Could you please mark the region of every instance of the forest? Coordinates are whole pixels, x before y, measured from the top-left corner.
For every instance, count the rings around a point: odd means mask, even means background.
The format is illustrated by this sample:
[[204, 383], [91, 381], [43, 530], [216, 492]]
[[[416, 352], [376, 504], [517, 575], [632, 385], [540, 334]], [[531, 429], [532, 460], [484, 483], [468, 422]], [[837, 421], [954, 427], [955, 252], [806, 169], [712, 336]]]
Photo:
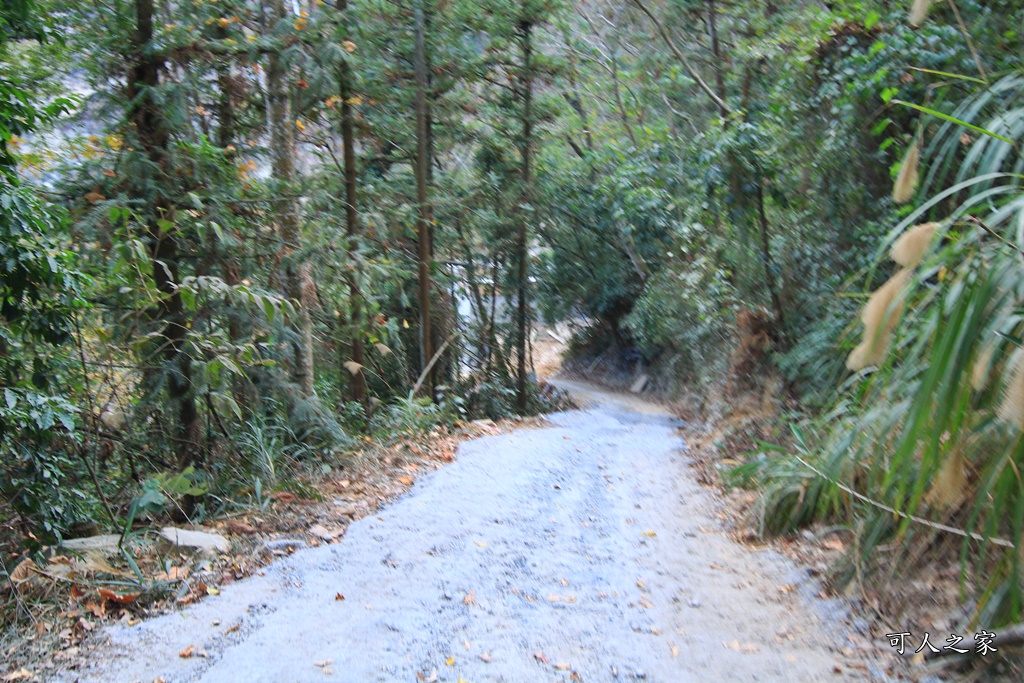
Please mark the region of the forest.
[[[750, 512], [759, 537], [784, 536], [807, 526], [839, 528], [845, 552], [830, 567], [830, 581], [886, 613], [894, 584], [950, 565], [960, 624], [999, 626], [1024, 622], [1024, 315], [1024, 6], [1013, 0], [218, 0], [2, 0], [0, 17], [0, 553], [5, 628], [33, 620], [15, 580], [19, 557], [44, 565], [46, 550], [67, 539], [104, 533], [144, 537], [149, 524], [204, 522], [243, 509], [260, 509], [281, 492], [309, 498], [311, 478], [351, 468], [375, 444], [430, 440], [459, 424], [541, 414], [564, 407], [564, 397], [535, 372], [534, 341], [563, 324], [571, 327], [564, 368], [624, 388], [643, 371], [649, 394], [686, 403], [690, 422], [725, 420], [745, 401], [771, 406], [753, 422], [716, 441], [715, 469], [723, 484], [757, 493]], [[140, 591], [155, 588], [134, 566]]]

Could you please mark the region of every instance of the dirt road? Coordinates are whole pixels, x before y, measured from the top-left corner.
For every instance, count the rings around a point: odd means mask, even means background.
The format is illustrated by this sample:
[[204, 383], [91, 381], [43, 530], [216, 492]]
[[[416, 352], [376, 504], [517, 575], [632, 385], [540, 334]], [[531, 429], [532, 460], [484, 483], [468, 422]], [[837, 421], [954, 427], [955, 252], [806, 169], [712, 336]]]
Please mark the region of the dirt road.
[[[181, 613], [107, 631], [109, 646], [95, 655], [95, 668], [64, 675], [62, 681], [202, 681], [206, 682], [377, 681], [509, 681], [788, 681], [849, 680], [859, 675], [834, 653], [844, 634], [822, 622], [822, 608], [788, 587], [798, 571], [777, 554], [740, 547], [724, 534], [715, 514], [715, 500], [694, 481], [672, 419], [650, 404], [592, 393], [590, 408], [550, 416], [556, 426], [484, 438], [463, 445], [456, 463], [419, 479], [411, 491], [375, 516], [353, 523], [342, 543], [302, 551], [267, 568], [264, 575], [234, 585]], [[193, 645], [196, 654], [185, 660], [178, 653]]]

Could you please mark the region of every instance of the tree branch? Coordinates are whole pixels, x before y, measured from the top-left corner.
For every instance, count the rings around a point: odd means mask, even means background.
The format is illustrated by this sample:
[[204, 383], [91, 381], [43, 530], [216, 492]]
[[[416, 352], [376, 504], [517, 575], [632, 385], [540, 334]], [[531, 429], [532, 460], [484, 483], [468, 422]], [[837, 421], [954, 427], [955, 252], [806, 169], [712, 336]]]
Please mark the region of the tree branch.
[[651, 21], [672, 53], [683, 65], [689, 74], [713, 101], [723, 115], [728, 115], [733, 111], [729, 106], [699, 75], [685, 55], [677, 48], [661, 23], [640, 0], [631, 0], [633, 4], [641, 10]]

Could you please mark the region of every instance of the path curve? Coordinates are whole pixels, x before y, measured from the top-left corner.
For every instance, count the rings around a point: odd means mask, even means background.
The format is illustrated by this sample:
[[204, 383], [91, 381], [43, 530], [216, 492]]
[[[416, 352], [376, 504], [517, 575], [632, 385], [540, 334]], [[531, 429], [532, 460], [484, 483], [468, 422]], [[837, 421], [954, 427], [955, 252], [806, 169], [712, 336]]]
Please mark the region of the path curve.
[[[94, 653], [92, 668], [64, 676], [66, 681], [202, 681], [206, 683], [318, 681], [386, 682], [399, 681], [497, 682], [564, 681], [790, 681], [851, 680], [857, 677], [833, 650], [841, 634], [801, 592], [784, 590], [798, 574], [790, 563], [772, 551], [747, 549], [728, 539], [717, 519], [715, 498], [695, 483], [673, 419], [656, 405], [572, 386], [591, 406], [549, 416], [556, 426], [482, 438], [462, 445], [456, 462], [419, 479], [411, 491], [375, 515], [351, 524], [342, 542], [297, 553], [179, 613], [105, 631], [109, 642]], [[193, 644], [209, 656], [183, 659], [177, 653]]]

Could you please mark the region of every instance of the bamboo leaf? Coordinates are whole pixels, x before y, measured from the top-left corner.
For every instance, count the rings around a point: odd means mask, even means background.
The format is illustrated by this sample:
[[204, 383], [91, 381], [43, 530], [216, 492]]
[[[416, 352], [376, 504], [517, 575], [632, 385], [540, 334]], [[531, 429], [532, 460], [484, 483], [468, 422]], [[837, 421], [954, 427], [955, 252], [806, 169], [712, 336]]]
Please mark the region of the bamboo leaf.
[[974, 131], [1003, 141], [1011, 144], [1015, 144], [1013, 140], [1009, 138], [939, 111], [920, 105], [900, 100], [893, 99], [892, 103], [902, 105], [967, 128]]

